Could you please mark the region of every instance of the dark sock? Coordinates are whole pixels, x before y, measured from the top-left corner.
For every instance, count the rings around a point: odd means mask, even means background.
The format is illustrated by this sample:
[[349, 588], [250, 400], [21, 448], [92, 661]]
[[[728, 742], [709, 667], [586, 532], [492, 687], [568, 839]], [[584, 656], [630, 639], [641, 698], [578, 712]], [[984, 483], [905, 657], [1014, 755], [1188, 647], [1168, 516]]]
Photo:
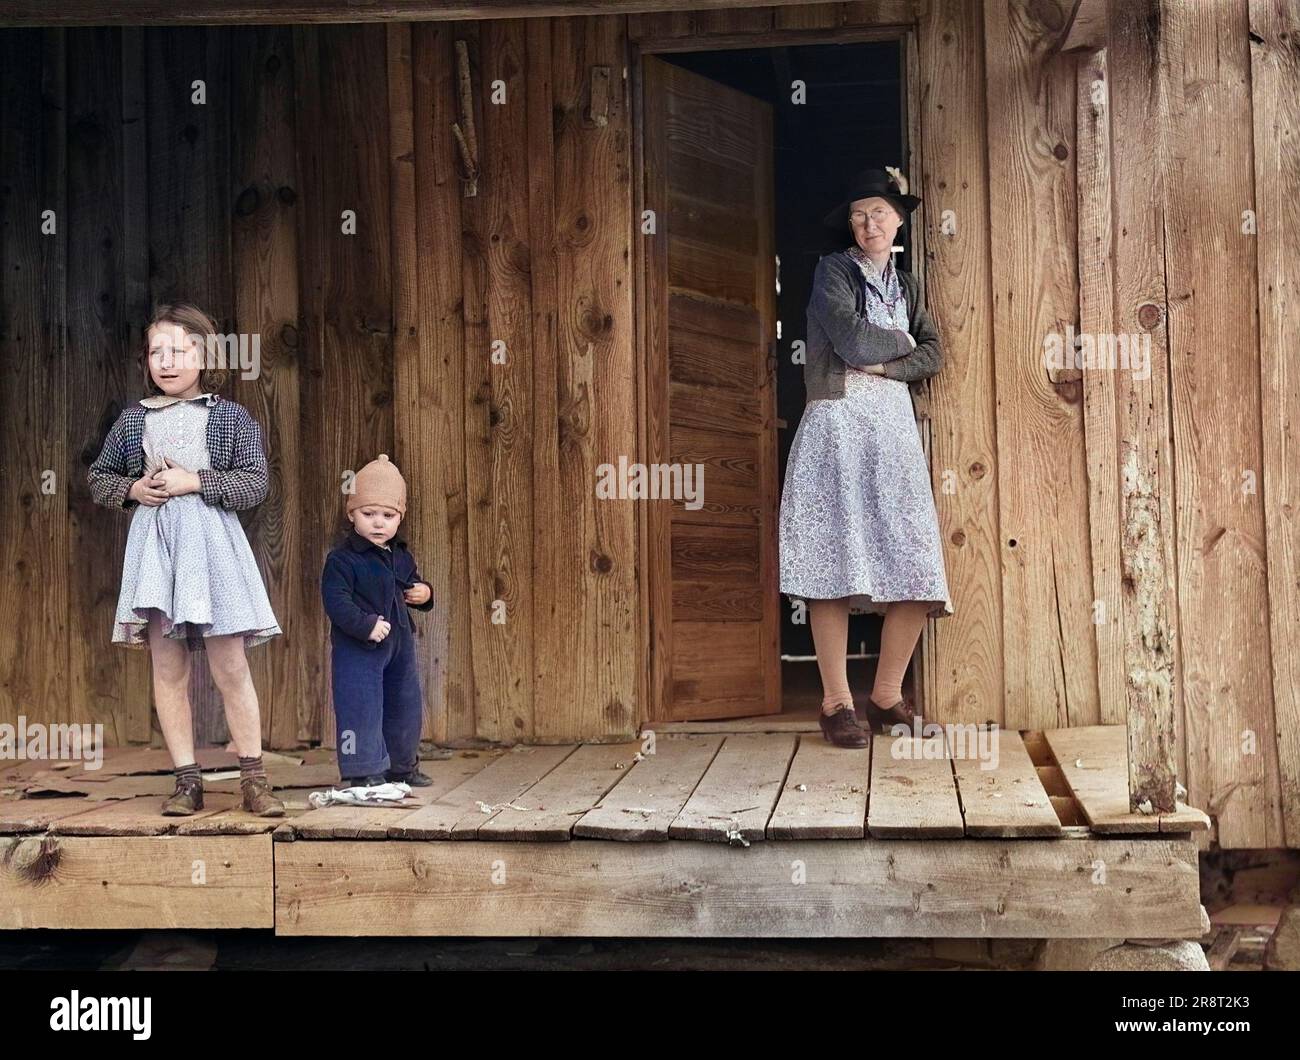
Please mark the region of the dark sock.
[[241, 776], [241, 781], [255, 777], [267, 778], [261, 755], [254, 757], [238, 757]]
[[201, 782], [201, 775], [200, 770], [196, 763], [192, 763], [187, 765], [177, 767], [173, 770], [177, 780], [183, 779]]

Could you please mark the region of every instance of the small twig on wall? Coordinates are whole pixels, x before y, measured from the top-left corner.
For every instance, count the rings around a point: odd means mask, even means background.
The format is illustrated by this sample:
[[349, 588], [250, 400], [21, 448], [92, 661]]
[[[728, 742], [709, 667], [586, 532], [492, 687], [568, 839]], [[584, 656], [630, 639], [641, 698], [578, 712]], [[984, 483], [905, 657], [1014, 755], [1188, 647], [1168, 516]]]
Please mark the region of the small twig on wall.
[[479, 171], [478, 158], [478, 148], [473, 115], [473, 97], [468, 52], [465, 40], [457, 40], [455, 44], [457, 55], [459, 91], [460, 123], [452, 122], [452, 129], [461, 157], [463, 197], [476, 197]]

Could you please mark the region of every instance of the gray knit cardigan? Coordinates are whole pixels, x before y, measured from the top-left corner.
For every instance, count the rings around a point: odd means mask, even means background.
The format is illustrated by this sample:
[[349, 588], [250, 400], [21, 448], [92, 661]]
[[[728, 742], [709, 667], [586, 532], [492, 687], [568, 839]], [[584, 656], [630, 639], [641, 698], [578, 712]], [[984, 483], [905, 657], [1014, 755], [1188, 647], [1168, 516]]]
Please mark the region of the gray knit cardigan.
[[916, 279], [910, 272], [896, 270], [906, 297], [910, 331], [917, 344], [914, 350], [903, 331], [874, 325], [866, 316], [864, 282], [860, 267], [846, 251], [838, 251], [822, 256], [816, 264], [807, 312], [807, 344], [804, 377], [808, 401], [843, 397], [846, 368], [881, 364], [886, 377], [907, 382], [915, 393], [918, 382], [938, 374], [944, 360], [937, 329], [920, 300]]

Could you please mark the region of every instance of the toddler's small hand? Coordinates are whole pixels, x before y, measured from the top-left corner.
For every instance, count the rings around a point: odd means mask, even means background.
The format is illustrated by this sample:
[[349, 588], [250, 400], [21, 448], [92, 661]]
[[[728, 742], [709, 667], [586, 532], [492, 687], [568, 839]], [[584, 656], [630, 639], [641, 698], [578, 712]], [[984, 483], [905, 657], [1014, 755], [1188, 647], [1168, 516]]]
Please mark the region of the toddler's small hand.
[[381, 642], [389, 633], [392, 625], [381, 616], [377, 620], [370, 634], [368, 639], [375, 642]]
[[413, 587], [404, 590], [404, 598], [407, 604], [419, 605], [428, 601], [431, 596], [431, 591], [427, 584], [418, 581]]

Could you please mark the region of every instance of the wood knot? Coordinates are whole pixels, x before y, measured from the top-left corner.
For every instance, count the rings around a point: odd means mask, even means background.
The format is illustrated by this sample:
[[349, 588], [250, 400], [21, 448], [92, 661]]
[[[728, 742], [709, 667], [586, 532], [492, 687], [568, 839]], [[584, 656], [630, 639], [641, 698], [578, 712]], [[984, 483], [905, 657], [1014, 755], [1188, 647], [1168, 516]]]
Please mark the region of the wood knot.
[[38, 885], [49, 882], [56, 873], [62, 858], [62, 852], [55, 837], [43, 836], [20, 840], [5, 852], [3, 864], [25, 882]]

